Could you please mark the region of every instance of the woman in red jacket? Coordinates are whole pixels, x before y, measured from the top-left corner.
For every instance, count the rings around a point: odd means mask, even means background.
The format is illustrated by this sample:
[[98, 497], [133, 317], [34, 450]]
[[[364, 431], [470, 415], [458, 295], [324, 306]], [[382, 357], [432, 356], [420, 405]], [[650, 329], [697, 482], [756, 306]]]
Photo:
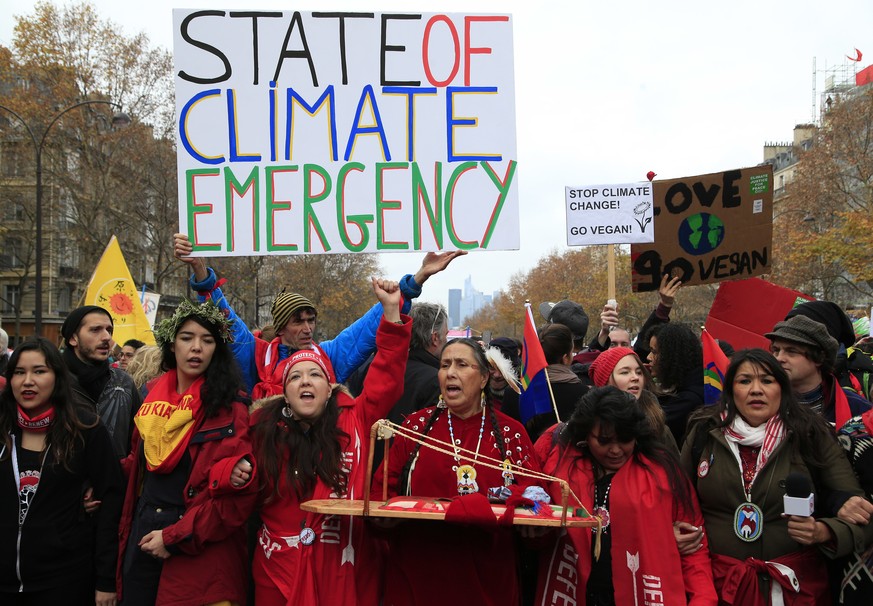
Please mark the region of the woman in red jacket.
[[228, 345], [228, 323], [221, 311], [211, 302], [199, 305], [183, 301], [172, 317], [162, 322], [154, 332], [163, 351], [163, 367], [168, 370], [155, 381], [136, 415], [131, 453], [123, 463], [129, 477], [120, 533], [119, 595], [124, 606], [144, 604], [202, 605], [222, 602], [245, 603], [248, 574], [244, 525], [254, 506], [256, 491], [248, 430], [248, 400], [240, 394], [242, 382]]
[[[441, 395], [436, 405], [409, 415], [404, 424], [407, 435], [396, 434], [390, 451], [387, 478], [389, 496], [411, 496], [456, 499], [446, 517], [459, 509], [464, 523], [484, 513], [484, 524], [475, 524], [406, 520], [388, 533], [389, 554], [386, 566], [386, 589], [383, 603], [387, 606], [465, 604], [519, 604], [519, 589], [517, 553], [512, 529], [497, 527], [486, 497], [490, 490], [512, 486], [525, 487], [533, 482], [530, 477], [512, 473], [512, 469], [539, 471], [532, 445], [523, 426], [517, 421], [496, 410], [486, 393], [491, 367], [481, 346], [471, 339], [456, 339], [446, 344], [441, 351], [438, 376]], [[410, 431], [451, 446], [438, 450], [422, 446], [422, 442], [409, 438]], [[381, 493], [383, 477], [381, 467], [374, 481], [374, 494]], [[505, 469], [486, 465], [484, 458], [505, 462]]]
[[257, 403], [251, 420], [255, 454], [260, 467], [259, 509], [262, 523], [253, 563], [256, 605], [263, 606], [294, 604], [300, 606], [378, 604], [378, 556], [364, 531], [363, 519], [310, 513], [300, 510], [300, 503], [312, 499], [361, 499], [363, 494], [370, 430], [375, 421], [386, 416], [403, 392], [403, 380], [411, 333], [411, 319], [400, 314], [400, 291], [396, 282], [373, 280], [373, 288], [383, 307], [383, 317], [376, 333], [377, 352], [364, 383], [362, 395], [353, 399], [342, 386], [329, 383], [328, 363], [318, 350], [301, 350], [292, 355], [284, 369], [284, 394]]
[[[650, 422], [630, 394], [611, 386], [596, 388], [582, 398], [576, 411], [567, 423], [556, 425], [539, 439], [535, 447], [545, 472], [566, 480], [585, 508], [603, 520], [599, 555], [596, 551], [593, 528], [573, 528], [562, 534], [550, 553], [542, 554], [538, 603], [557, 603], [570, 594], [590, 606], [640, 603], [715, 605], [717, 601], [705, 538], [701, 549], [690, 555], [680, 555], [673, 535], [673, 523], [680, 520], [702, 525], [702, 515], [693, 490], [673, 454], [666, 450], [652, 430]], [[560, 487], [555, 483], [550, 488], [553, 499], [560, 496]]]

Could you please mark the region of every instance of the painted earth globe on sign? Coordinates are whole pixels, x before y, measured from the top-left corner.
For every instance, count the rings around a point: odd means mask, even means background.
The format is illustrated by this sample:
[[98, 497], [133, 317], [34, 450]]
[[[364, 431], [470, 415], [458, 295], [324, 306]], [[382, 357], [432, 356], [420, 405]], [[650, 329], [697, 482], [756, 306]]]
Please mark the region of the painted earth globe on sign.
[[691, 255], [701, 255], [713, 252], [723, 241], [725, 234], [724, 224], [717, 216], [706, 213], [699, 213], [685, 219], [680, 225], [678, 233], [679, 244], [685, 252]]

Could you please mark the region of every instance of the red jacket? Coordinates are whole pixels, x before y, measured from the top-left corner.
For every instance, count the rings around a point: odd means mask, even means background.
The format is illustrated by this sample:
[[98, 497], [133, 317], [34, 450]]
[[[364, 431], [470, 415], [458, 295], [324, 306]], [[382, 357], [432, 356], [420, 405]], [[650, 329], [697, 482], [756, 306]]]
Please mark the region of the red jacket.
[[[178, 606], [208, 604], [224, 600], [244, 604], [246, 600], [248, 569], [245, 524], [253, 510], [257, 495], [257, 483], [250, 480], [245, 486], [237, 488], [230, 485], [230, 474], [236, 463], [244, 456], [254, 463], [248, 431], [248, 402], [234, 401], [231, 410], [223, 409], [214, 417], [206, 418], [191, 439], [188, 449], [192, 464], [185, 497], [186, 510], [181, 519], [163, 530], [164, 544], [182, 551], [164, 560], [158, 592], [157, 604]], [[131, 453], [122, 463], [128, 479], [120, 527], [118, 568], [117, 573], [118, 599], [122, 598], [121, 570], [128, 539], [138, 541], [140, 537], [129, 537], [144, 470], [140, 446], [142, 439], [135, 428]]]
[[[253, 575], [256, 586], [281, 592], [287, 602], [300, 606], [374, 604], [378, 602], [378, 556], [374, 543], [365, 531], [365, 522], [361, 517], [329, 516], [302, 511], [294, 490], [283, 481], [286, 473], [284, 467], [278, 474], [283, 486], [282, 496], [266, 500], [273, 492], [272, 477], [261, 495], [260, 515], [263, 522], [254, 556]], [[386, 416], [401, 396], [412, 325], [409, 317], [403, 316], [403, 326], [382, 319], [376, 335], [377, 352], [364, 383], [364, 391], [355, 399], [341, 391], [336, 394], [340, 410], [338, 425], [350, 438], [342, 445], [344, 461], [349, 471], [347, 494], [337, 495], [319, 479], [312, 496], [305, 500], [331, 498], [362, 499], [368, 458], [370, 429], [375, 421]], [[315, 539], [311, 545], [300, 544], [299, 537], [302, 528], [314, 529]], [[256, 424], [261, 414], [255, 410], [251, 423]], [[266, 601], [259, 596], [258, 605]]]
[[[495, 525], [459, 524], [448, 522], [407, 520], [387, 534], [389, 545], [386, 573], [385, 606], [470, 604], [494, 606], [508, 606], [520, 603], [514, 530]], [[447, 411], [442, 412], [427, 434], [429, 438], [447, 443], [454, 437], [462, 448], [497, 460], [508, 458], [515, 466], [536, 472], [540, 471], [527, 433], [519, 422], [499, 412], [494, 412], [504, 443], [499, 445], [492, 432], [491, 409], [486, 407], [484, 425], [479, 414], [463, 419], [453, 416], [450, 434]], [[450, 454], [422, 447], [418, 452], [411, 479], [409, 493], [416, 496], [452, 498], [458, 496], [459, 483], [465, 481], [457, 472], [458, 464]], [[414, 448], [414, 441], [396, 434], [389, 454], [388, 475], [389, 497], [398, 496], [401, 473]], [[506, 479], [501, 470], [475, 465], [478, 494], [484, 497], [489, 488], [504, 486]], [[409, 415], [402, 426], [420, 434], [434, 410], [432, 406]], [[381, 496], [383, 475], [381, 466], [374, 480], [373, 494]], [[541, 482], [519, 474], [514, 478], [521, 487]], [[458, 457], [466, 464], [473, 464], [468, 454]]]
[[[640, 454], [636, 454], [615, 474], [610, 491], [610, 524], [613, 583], [616, 604], [651, 603], [678, 605], [716, 606], [717, 601], [706, 538], [701, 549], [688, 556], [679, 556], [673, 532], [673, 521], [686, 521], [698, 526], [703, 525], [703, 516], [689, 483], [692, 510], [685, 512], [670, 491], [667, 473], [660, 465]], [[540, 555], [540, 571], [537, 603], [571, 603], [585, 594], [592, 563], [592, 531], [588, 528], [570, 528], [561, 534], [550, 550]], [[563, 448], [554, 444], [553, 436], [557, 425], [542, 435], [534, 447], [542, 462], [544, 472], [568, 481], [571, 489], [589, 512], [593, 509], [594, 476], [590, 459], [579, 457], [580, 453], [575, 447]], [[548, 489], [555, 503], [561, 500], [560, 485], [554, 481]]]

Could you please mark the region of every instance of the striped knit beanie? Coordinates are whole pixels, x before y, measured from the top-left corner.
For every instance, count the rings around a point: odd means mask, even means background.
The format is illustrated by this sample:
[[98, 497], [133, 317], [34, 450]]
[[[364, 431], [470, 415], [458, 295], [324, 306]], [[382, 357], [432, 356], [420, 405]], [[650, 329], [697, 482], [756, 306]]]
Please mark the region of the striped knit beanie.
[[283, 291], [276, 296], [271, 305], [271, 312], [273, 319], [273, 326], [276, 331], [281, 331], [292, 317], [296, 313], [307, 308], [312, 309], [317, 315], [317, 310], [311, 301], [299, 294], [295, 293], [288, 293]]

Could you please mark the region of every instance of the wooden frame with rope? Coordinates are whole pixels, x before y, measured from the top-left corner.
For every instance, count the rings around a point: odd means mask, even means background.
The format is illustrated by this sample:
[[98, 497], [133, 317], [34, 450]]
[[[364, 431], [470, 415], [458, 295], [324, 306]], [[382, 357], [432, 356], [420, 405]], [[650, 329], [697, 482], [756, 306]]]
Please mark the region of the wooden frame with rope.
[[[392, 507], [393, 503], [406, 502], [415, 497], [395, 497], [389, 500], [387, 482], [383, 482], [381, 501], [374, 502], [371, 497], [371, 486], [376, 439], [384, 441], [383, 473], [386, 480], [389, 464], [390, 440], [396, 433], [420, 443], [424, 447], [451, 455], [451, 445], [413, 431], [381, 418], [371, 427], [363, 500], [335, 499], [311, 500], [300, 504], [303, 510], [322, 514], [431, 520], [443, 520], [449, 501], [445, 499], [419, 499], [431, 505], [427, 511], [411, 509], [405, 506]], [[560, 506], [551, 506], [552, 516], [532, 515], [525, 509], [517, 507], [513, 521], [514, 525], [565, 527], [588, 527], [596, 529], [598, 543], [602, 526], [602, 519], [589, 513], [564, 480], [546, 474], [525, 469], [512, 465], [512, 474], [526, 476], [546, 482], [558, 482], [561, 486], [562, 497]], [[478, 464], [503, 471], [502, 462], [479, 454]], [[496, 519], [506, 510], [504, 505], [492, 505]], [[571, 494], [577, 505], [569, 506]]]

